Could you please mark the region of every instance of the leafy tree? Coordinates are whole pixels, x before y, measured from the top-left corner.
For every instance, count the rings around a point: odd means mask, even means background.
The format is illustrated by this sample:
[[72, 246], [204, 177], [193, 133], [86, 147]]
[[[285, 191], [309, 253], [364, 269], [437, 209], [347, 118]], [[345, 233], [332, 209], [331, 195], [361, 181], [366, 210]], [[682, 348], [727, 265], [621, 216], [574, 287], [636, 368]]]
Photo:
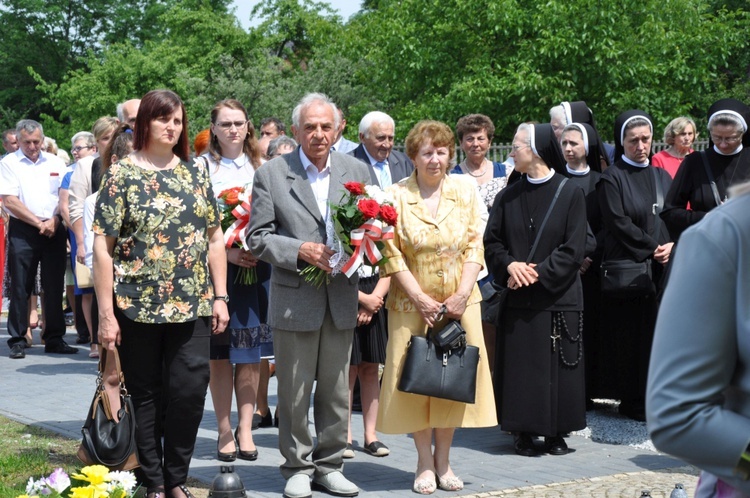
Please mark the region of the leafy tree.
[[417, 119], [434, 118], [453, 123], [463, 114], [482, 111], [495, 119], [499, 139], [508, 141], [518, 123], [527, 120], [548, 121], [547, 109], [563, 100], [586, 100], [596, 113], [603, 136], [608, 137], [616, 113], [635, 106], [651, 112], [659, 123], [679, 114], [694, 113], [706, 107], [707, 98], [715, 92], [726, 92], [728, 80], [720, 77], [733, 64], [737, 55], [747, 50], [748, 18], [724, 11], [712, 13], [707, 0], [625, 0], [614, 5], [594, 0], [565, 1], [553, 0], [523, 2], [515, 0], [404, 0], [381, 3], [378, 9], [358, 15], [349, 27], [363, 34], [351, 49], [371, 65], [361, 76], [375, 95], [384, 100], [396, 119], [400, 137]]
[[90, 128], [94, 120], [103, 115], [114, 115], [117, 102], [140, 96], [155, 88], [170, 88], [186, 99], [186, 79], [195, 77], [208, 78], [212, 68], [218, 65], [222, 55], [240, 56], [250, 49], [248, 35], [240, 27], [235, 17], [218, 7], [228, 2], [182, 1], [159, 16], [160, 30], [164, 33], [161, 40], [148, 40], [140, 47], [128, 40], [105, 48], [99, 56], [91, 51], [84, 61], [86, 66], [68, 72], [60, 82], [47, 80], [41, 74], [35, 73], [44, 100], [54, 108], [55, 112], [45, 116], [45, 126], [60, 136], [70, 135], [77, 131]]

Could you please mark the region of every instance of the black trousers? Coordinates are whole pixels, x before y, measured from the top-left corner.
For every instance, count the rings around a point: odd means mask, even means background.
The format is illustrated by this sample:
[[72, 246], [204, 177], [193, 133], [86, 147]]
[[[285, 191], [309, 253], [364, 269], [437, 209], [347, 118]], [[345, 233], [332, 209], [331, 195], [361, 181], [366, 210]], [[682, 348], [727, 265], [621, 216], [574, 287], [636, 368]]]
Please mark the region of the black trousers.
[[121, 330], [120, 358], [126, 386], [133, 400], [137, 425], [136, 438], [139, 459], [141, 466], [136, 474], [149, 491], [163, 486], [167, 490], [186, 482], [190, 463], [203, 413], [209, 378], [210, 317], [202, 317], [197, 320], [183, 323], [163, 324], [148, 324], [131, 321], [117, 309], [115, 313]]
[[44, 338], [47, 345], [54, 345], [62, 341], [66, 331], [66, 327], [62, 305], [66, 264], [66, 232], [61, 222], [52, 238], [41, 235], [38, 229], [11, 216], [8, 231], [8, 263], [10, 275], [8, 330], [10, 337], [7, 344], [11, 347], [23, 341], [28, 325], [28, 300], [32, 293], [37, 268], [41, 263], [41, 288], [43, 293], [42, 308], [45, 325]]

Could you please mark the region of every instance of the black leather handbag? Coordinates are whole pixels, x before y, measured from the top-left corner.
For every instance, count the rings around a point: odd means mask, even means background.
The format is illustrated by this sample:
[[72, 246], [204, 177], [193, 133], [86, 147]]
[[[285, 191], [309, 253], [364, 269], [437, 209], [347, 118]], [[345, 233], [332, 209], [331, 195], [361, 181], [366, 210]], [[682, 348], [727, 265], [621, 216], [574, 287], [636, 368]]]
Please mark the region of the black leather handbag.
[[651, 259], [641, 262], [637, 262], [629, 260], [612, 260], [602, 262], [600, 270], [601, 293], [611, 296], [624, 298], [650, 295], [655, 293], [655, 286], [652, 278]]
[[477, 369], [479, 358], [479, 347], [466, 345], [465, 340], [465, 331], [463, 335], [463, 346], [445, 350], [435, 345], [428, 330], [427, 337], [413, 335], [407, 348], [407, 352], [398, 386], [399, 390], [404, 392], [440, 398], [472, 404], [475, 402]]
[[100, 359], [96, 390], [86, 419], [82, 429], [82, 441], [77, 454], [78, 458], [87, 465], [103, 465], [112, 470], [131, 470], [139, 467], [135, 439], [136, 424], [132, 402], [126, 390], [117, 350], [113, 352], [102, 348], [100, 354]]

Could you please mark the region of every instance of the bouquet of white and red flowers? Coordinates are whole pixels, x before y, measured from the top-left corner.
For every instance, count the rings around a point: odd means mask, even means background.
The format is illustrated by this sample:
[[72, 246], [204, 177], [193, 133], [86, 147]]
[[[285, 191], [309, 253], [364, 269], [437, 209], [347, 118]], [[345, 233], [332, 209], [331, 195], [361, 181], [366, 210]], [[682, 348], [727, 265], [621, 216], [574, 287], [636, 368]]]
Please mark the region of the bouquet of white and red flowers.
[[[247, 185], [243, 187], [235, 187], [221, 191], [218, 196], [219, 203], [221, 207], [221, 225], [224, 235], [224, 240], [226, 248], [237, 247], [249, 251], [246, 241], [247, 231], [250, 219], [251, 203], [251, 187]], [[245, 285], [250, 285], [257, 281], [256, 269], [241, 267], [235, 280]]]
[[[384, 245], [382, 241], [393, 238], [394, 230], [398, 217], [391, 198], [377, 186], [354, 182], [349, 182], [344, 185], [347, 191], [338, 204], [331, 204], [331, 220], [327, 220], [328, 244], [336, 253], [329, 262], [333, 270], [330, 274], [344, 273], [348, 278], [364, 264], [373, 267], [384, 264], [385, 260], [380, 251]], [[302, 271], [306, 281], [319, 287], [323, 282], [328, 280], [328, 274], [323, 270], [314, 266], [309, 266]]]

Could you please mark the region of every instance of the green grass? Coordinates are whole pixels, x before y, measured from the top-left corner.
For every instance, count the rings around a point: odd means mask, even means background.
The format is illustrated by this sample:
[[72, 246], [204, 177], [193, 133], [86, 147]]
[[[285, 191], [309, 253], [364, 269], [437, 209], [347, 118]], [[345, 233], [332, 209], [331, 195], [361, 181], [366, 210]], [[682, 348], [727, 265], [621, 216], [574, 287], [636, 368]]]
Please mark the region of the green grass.
[[56, 468], [61, 467], [69, 473], [80, 468], [80, 463], [76, 456], [78, 442], [63, 437], [41, 428], [22, 424], [0, 417], [0, 498], [13, 498], [24, 493], [29, 477], [39, 478], [50, 474]]
[[[0, 416], [0, 498], [14, 498], [25, 493], [26, 485], [30, 477], [37, 479], [47, 476], [60, 466], [68, 474], [79, 471], [83, 465], [76, 456], [79, 444], [79, 440], [72, 440], [41, 428], [22, 424]], [[209, 486], [189, 477], [187, 485], [197, 498], [206, 498]], [[145, 490], [142, 489], [135, 495], [141, 497], [145, 495]]]

